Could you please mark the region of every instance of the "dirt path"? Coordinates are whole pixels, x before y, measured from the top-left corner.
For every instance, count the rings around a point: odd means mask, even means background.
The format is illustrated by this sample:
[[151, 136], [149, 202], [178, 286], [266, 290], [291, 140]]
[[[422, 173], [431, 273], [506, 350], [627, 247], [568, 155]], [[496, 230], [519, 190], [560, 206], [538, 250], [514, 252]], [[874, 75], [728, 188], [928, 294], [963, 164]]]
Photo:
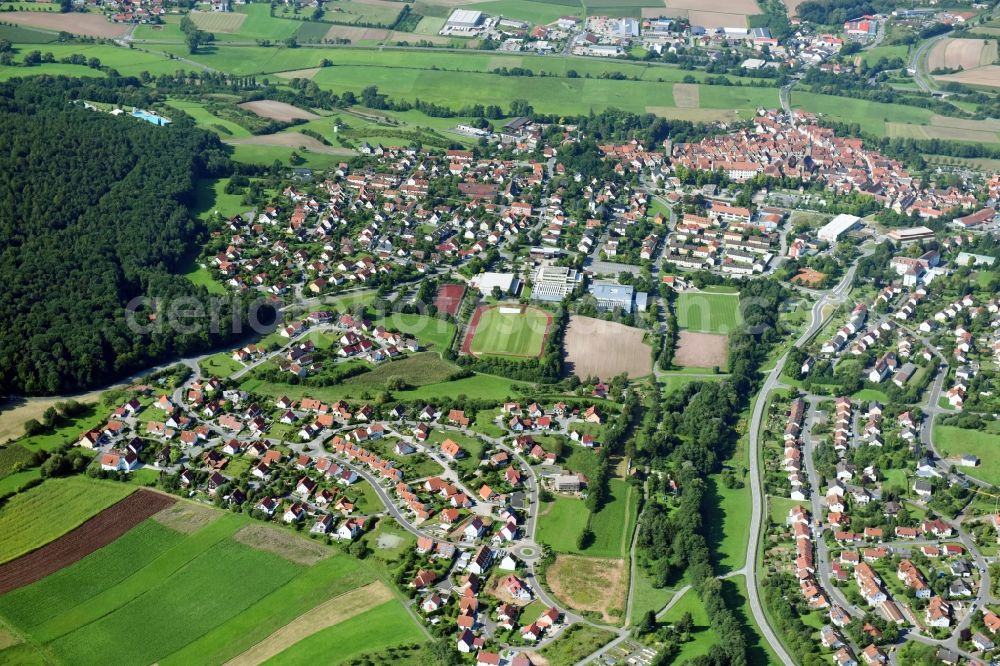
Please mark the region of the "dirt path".
[[337, 624], [389, 600], [393, 599], [393, 595], [383, 582], [376, 582], [335, 597], [312, 609], [276, 631], [262, 641], [228, 662], [225, 666], [257, 666], [302, 640], [324, 629]]
[[93, 517], [75, 529], [34, 551], [0, 566], [0, 594], [4, 594], [37, 581], [76, 562], [99, 549], [111, 543], [136, 525], [175, 502], [176, 498], [163, 494], [146, 490], [139, 490]]

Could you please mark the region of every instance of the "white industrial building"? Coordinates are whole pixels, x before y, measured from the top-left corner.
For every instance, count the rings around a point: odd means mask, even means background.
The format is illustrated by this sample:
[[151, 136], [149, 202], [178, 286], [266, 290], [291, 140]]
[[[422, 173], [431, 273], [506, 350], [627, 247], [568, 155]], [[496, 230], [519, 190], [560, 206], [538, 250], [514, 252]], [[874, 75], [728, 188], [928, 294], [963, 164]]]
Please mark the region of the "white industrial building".
[[819, 239], [832, 243], [836, 242], [842, 235], [856, 227], [862, 219], [854, 215], [844, 214], [839, 214], [819, 230], [817, 235]]
[[444, 28], [453, 30], [468, 31], [473, 30], [479, 25], [483, 18], [483, 13], [480, 11], [461, 9], [456, 9], [449, 17]]

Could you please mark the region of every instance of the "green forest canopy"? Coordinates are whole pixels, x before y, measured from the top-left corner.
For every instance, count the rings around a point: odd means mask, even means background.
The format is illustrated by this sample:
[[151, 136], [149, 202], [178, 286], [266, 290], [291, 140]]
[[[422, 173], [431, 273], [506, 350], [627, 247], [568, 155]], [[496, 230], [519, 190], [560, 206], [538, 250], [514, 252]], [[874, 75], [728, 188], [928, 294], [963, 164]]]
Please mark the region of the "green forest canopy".
[[228, 169], [226, 149], [214, 136], [186, 125], [159, 127], [134, 119], [87, 110], [71, 101], [76, 98], [113, 100], [128, 96], [127, 79], [102, 87], [93, 81], [42, 77], [0, 84], [0, 262], [0, 392], [55, 393], [98, 385], [176, 354], [185, 354], [222, 340], [206, 328], [182, 335], [167, 328], [147, 335], [136, 334], [126, 326], [125, 305], [137, 295], [158, 298], [195, 297], [207, 301], [208, 292], [173, 274], [196, 246], [202, 227], [187, 210], [197, 179]]

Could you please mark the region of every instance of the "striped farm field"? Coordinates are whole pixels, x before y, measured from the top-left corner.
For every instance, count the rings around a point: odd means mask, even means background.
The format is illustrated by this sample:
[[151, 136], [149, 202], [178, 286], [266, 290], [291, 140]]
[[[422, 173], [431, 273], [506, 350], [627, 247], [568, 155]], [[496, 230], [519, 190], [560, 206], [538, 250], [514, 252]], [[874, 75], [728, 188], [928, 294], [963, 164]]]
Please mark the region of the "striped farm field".
[[[325, 545], [241, 515], [182, 501], [133, 527], [111, 543], [43, 579], [0, 596], [0, 620], [26, 641], [6, 651], [0, 645], [0, 663], [22, 663], [27, 644], [46, 662], [89, 665], [112, 663], [178, 665], [196, 663], [220, 664], [244, 656], [243, 663], [259, 663], [279, 652], [335, 634], [334, 628], [357, 630], [359, 620], [385, 635], [379, 620], [391, 621], [394, 630], [362, 651], [425, 640], [421, 630], [369, 565]], [[364, 614], [377, 608], [382, 610], [369, 617]]]
[[697, 291], [689, 291], [679, 294], [675, 306], [679, 326], [690, 331], [707, 333], [728, 334], [737, 328], [741, 320], [739, 309], [739, 296], [734, 294], [716, 293]]
[[483, 307], [477, 310], [470, 323], [463, 351], [469, 351], [477, 355], [491, 355], [533, 357], [540, 355], [552, 323], [552, 316], [543, 310], [531, 307], [514, 305], [510, 306], [501, 305], [492, 307]]
[[44, 545], [78, 526], [101, 511], [114, 504], [133, 492], [135, 488], [124, 484], [102, 483], [80, 478], [50, 480], [10, 499], [0, 510], [0, 534], [4, 535], [0, 542], [0, 563], [9, 561]]

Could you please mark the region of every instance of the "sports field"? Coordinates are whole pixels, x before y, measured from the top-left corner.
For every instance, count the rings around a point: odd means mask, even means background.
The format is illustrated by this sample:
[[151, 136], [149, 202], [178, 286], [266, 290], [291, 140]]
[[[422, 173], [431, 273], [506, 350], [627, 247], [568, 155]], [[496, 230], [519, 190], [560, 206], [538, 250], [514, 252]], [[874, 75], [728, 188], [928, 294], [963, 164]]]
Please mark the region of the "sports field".
[[466, 342], [463, 346], [463, 351], [469, 351], [477, 355], [489, 355], [531, 357], [539, 356], [542, 352], [544, 343], [552, 323], [552, 316], [543, 310], [526, 306], [505, 306], [481, 307], [474, 315], [468, 329]]
[[697, 291], [687, 291], [678, 295], [675, 306], [678, 323], [681, 328], [696, 332], [727, 334], [733, 332], [739, 324], [740, 320], [738, 295]]

